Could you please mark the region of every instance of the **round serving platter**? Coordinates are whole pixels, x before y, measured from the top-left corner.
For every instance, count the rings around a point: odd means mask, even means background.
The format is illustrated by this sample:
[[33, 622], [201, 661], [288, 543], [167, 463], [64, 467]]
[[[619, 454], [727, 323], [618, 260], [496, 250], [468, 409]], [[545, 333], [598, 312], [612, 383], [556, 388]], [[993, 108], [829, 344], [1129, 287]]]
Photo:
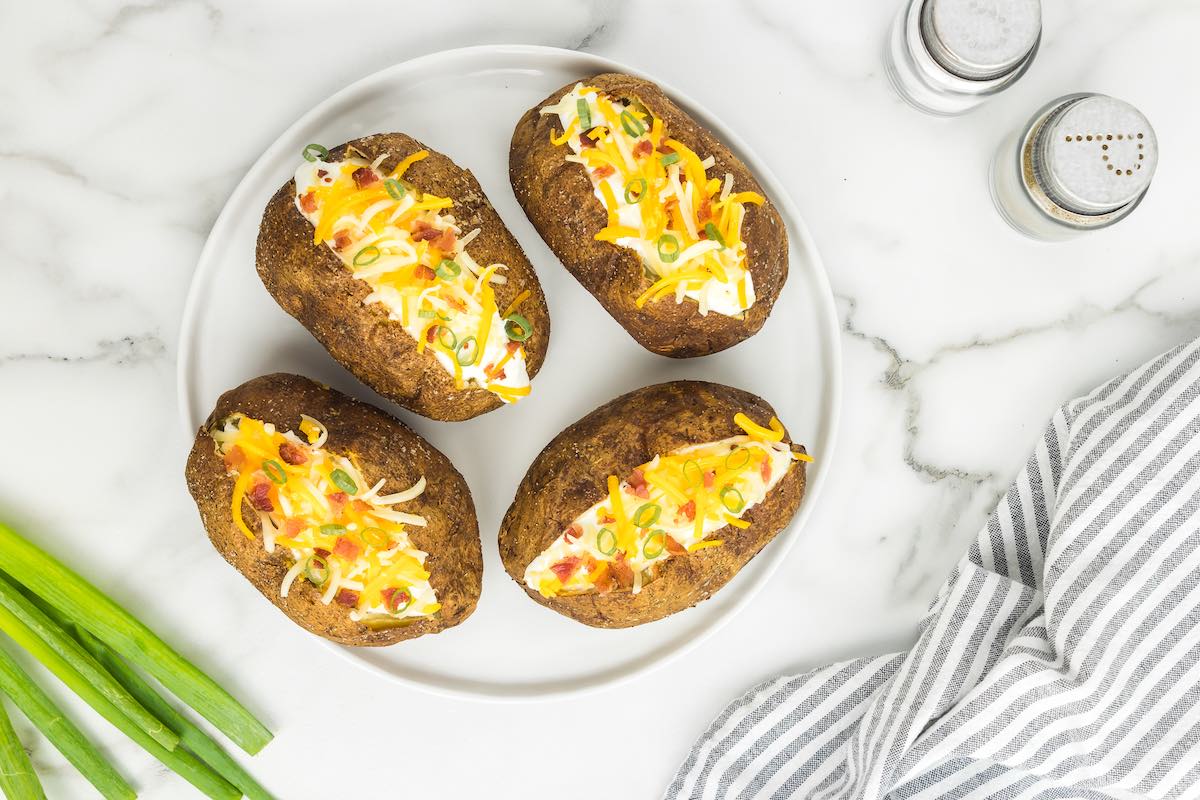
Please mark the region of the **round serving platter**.
[[[654, 355], [639, 347], [563, 268], [530, 225], [513, 197], [506, 175], [511, 130], [524, 111], [567, 82], [610, 70], [655, 78], [597, 55], [537, 46], [482, 46], [439, 52], [390, 67], [353, 83], [315, 106], [268, 147], [232, 193], [203, 248], [186, 303], [179, 342], [178, 389], [183, 425], [193, 434], [222, 392], [260, 374], [281, 371], [303, 374], [389, 410], [443, 451], [467, 478], [478, 514], [485, 566], [482, 598], [474, 615], [455, 629], [386, 648], [349, 648], [328, 644], [352, 663], [389, 679], [436, 693], [498, 701], [559, 697], [610, 686], [662, 665], [693, 648], [734, 618], [773, 574], [804, 527], [826, 479], [836, 432], [841, 384], [837, 314], [815, 245], [782, 185], [736, 134], [698, 104], [660, 81], [667, 94], [726, 143], [753, 171], [786, 220], [790, 239], [790, 277], [766, 325], [755, 337], [725, 352], [699, 359], [675, 360]], [[434, 423], [384, 401], [338, 365], [302, 327], [275, 304], [255, 273], [254, 252], [260, 217], [269, 198], [292, 174], [305, 144], [316, 142], [331, 146], [369, 133], [407, 132], [472, 171], [537, 270], [549, 303], [552, 325], [549, 355], [527, 399], [466, 422]], [[547, 442], [563, 428], [606, 400], [647, 384], [682, 378], [713, 380], [742, 388], [767, 398], [791, 432], [817, 459], [809, 468], [808, 493], [793, 523], [711, 600], [658, 622], [623, 630], [591, 629], [533, 603], [502, 569], [495, 540], [499, 524], [528, 465]], [[254, 348], [246, 348], [247, 326], [253, 327]]]

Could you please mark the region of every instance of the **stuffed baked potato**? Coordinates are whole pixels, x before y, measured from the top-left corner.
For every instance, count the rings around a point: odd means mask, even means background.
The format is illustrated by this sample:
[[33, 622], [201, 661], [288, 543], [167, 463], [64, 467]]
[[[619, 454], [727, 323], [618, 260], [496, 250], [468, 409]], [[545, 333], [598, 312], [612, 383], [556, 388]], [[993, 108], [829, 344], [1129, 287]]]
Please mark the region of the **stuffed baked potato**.
[[788, 237], [781, 217], [751, 172], [727, 147], [668, 98], [654, 83], [628, 75], [609, 73], [564, 86], [524, 114], [514, 130], [510, 151], [510, 179], [516, 196], [535, 228], [570, 272], [635, 340], [651, 351], [673, 357], [699, 356], [723, 350], [753, 335], [762, 327], [788, 277]]
[[603, 405], [564, 430], [537, 457], [523, 479], [499, 531], [499, 549], [506, 571], [534, 600], [573, 619], [597, 627], [628, 627], [658, 619], [701, 602], [724, 585], [792, 519], [805, 493], [805, 448], [792, 443], [767, 402], [747, 392], [711, 382], [677, 381], [639, 389]]
[[332, 356], [378, 393], [424, 416], [445, 421], [470, 418], [526, 396], [547, 352], [550, 320], [541, 287], [518, 242], [504, 225], [473, 175], [444, 156], [401, 133], [384, 133], [357, 139], [330, 150], [309, 144], [295, 174], [267, 204], [257, 241], [257, 273], [278, 304], [304, 325]]
[[414, 432], [382, 411], [296, 375], [274, 374], [252, 380], [222, 395], [204, 426], [198, 432], [186, 466], [187, 482], [213, 546], [277, 607], [308, 631], [347, 645], [386, 645], [456, 626], [473, 612], [481, 590], [482, 560], [476, 516], [468, 486], [447, 458]]

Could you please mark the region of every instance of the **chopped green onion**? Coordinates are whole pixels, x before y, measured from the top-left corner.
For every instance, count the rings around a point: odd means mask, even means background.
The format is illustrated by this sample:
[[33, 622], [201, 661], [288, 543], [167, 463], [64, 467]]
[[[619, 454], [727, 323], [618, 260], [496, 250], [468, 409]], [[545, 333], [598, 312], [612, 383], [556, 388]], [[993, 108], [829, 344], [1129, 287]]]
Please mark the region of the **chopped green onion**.
[[631, 137], [637, 138], [646, 132], [646, 127], [643, 121], [636, 116], [631, 110], [627, 109], [621, 113], [620, 119], [624, 131]]
[[287, 480], [287, 476], [285, 470], [279, 462], [274, 460], [267, 460], [262, 463], [263, 471], [272, 482], [281, 485], [286, 484]]
[[[745, 466], [749, 463], [751, 456], [748, 448], [736, 448], [727, 455], [725, 461], [726, 468], [730, 470], [736, 470]], [[735, 456], [743, 456], [740, 458], [735, 458]]]
[[723, 250], [727, 245], [722, 235], [713, 223], [709, 222], [705, 226], [704, 230], [708, 239], [716, 241]]
[[391, 592], [385, 604], [385, 608], [392, 614], [400, 613], [407, 609], [412, 603], [414, 599], [412, 593], [407, 589], [400, 589], [396, 588]]
[[670, 234], [664, 234], [657, 240], [657, 250], [660, 260], [666, 263], [671, 263], [678, 259], [681, 250], [681, 246], [679, 240], [674, 236]]
[[666, 547], [666, 535], [665, 531], [658, 529], [650, 533], [643, 545], [643, 555], [648, 559], [655, 559], [663, 553]]
[[455, 350], [455, 357], [459, 365], [464, 366], [468, 366], [475, 363], [478, 359], [479, 349], [476, 345], [477, 341], [475, 336], [468, 336], [459, 342]]
[[379, 259], [382, 254], [379, 248], [374, 245], [368, 245], [358, 251], [354, 257], [352, 262], [354, 266], [359, 267], [370, 265]]
[[[688, 460], [683, 466], [682, 470], [685, 480], [691, 485], [699, 485], [703, 480], [703, 472], [698, 463], [693, 460]], [[691, 472], [688, 471], [691, 467]]]
[[347, 472], [339, 468], [333, 470], [330, 475], [331, 481], [340, 489], [348, 494], [352, 495], [357, 493], [358, 489], [357, 485]]
[[522, 315], [518, 313], [514, 313], [505, 318], [504, 329], [506, 336], [511, 340], [521, 342], [528, 340], [532, 334], [532, 327], [528, 320]]
[[439, 310], [436, 313], [437, 318], [443, 321], [448, 322], [450, 321], [451, 317]]
[[321, 145], [313, 143], [306, 146], [302, 152], [302, 154], [306, 161], [312, 163], [318, 160], [324, 160], [328, 155], [328, 149]]
[[63, 612], [126, 658], [148, 671], [169, 690], [207, 719], [219, 730], [251, 754], [259, 752], [273, 736], [254, 716], [214, 681], [168, 646], [146, 626], [81, 577], [4, 525], [0, 523], [0, 569], [11, 575], [20, 575], [25, 586]]
[[577, 115], [580, 121], [580, 129], [581, 133], [591, 128], [592, 124], [590, 108], [586, 100], [580, 97], [577, 101]]
[[435, 311], [431, 309], [422, 309], [418, 311], [418, 318], [431, 319], [437, 316]]
[[0, 789], [5, 797], [11, 800], [45, 800], [46, 796], [34, 769], [31, 759], [21, 742], [2, 703], [0, 703]]
[[636, 510], [631, 519], [635, 526], [639, 528], [648, 528], [656, 522], [661, 514], [661, 506], [655, 503], [645, 503]]
[[384, 531], [377, 527], [368, 527], [363, 530], [360, 535], [363, 540], [367, 545], [381, 549], [385, 549], [390, 547], [392, 543], [390, 536]]
[[397, 179], [390, 178], [384, 181], [384, 185], [388, 193], [393, 199], [398, 201], [403, 199], [406, 193], [405, 187]]
[[450, 280], [461, 273], [461, 266], [456, 262], [449, 259], [443, 259], [435, 270], [436, 275], [443, 280]]
[[311, 583], [316, 586], [323, 586], [328, 580], [330, 576], [330, 572], [327, 561], [322, 557], [318, 555], [312, 555], [305, 561], [304, 572], [305, 578]]
[[[439, 343], [448, 350], [454, 351], [458, 343], [457, 337], [453, 330], [446, 326], [439, 326], [437, 336]], [[449, 340], [445, 339], [448, 333]]]
[[[745, 502], [743, 497], [737, 489], [730, 485], [727, 485], [720, 491], [719, 496], [726, 509], [731, 512], [736, 514], [741, 512], [745, 506]], [[734, 498], [733, 503], [730, 502], [730, 497]]]
[[0, 649], [0, 690], [11, 699], [24, 715], [103, 796], [110, 799], [133, 800], [137, 795], [127, 782], [108, 762], [96, 747], [28, 675], [6, 650]]
[[679, 161], [680, 157], [678, 153], [670, 153], [661, 157], [660, 162], [664, 168]]
[[635, 178], [626, 183], [624, 191], [624, 196], [626, 203], [633, 204], [640, 203], [644, 198], [649, 187], [645, 178]]
[[346, 526], [339, 524], [324, 524], [319, 527], [319, 531], [322, 535], [331, 536], [341, 536], [347, 532]]
[[609, 556], [613, 555], [616, 551], [617, 547], [617, 539], [615, 533], [608, 528], [601, 528], [596, 535], [596, 546], [598, 551], [604, 555]]

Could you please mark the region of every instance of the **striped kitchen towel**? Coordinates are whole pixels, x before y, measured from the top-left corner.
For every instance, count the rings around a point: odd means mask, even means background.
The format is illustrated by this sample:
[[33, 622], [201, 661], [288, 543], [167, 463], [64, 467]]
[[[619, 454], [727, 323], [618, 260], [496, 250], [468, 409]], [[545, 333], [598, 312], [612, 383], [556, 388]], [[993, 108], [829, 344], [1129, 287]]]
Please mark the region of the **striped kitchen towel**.
[[725, 710], [696, 743], [665, 797], [716, 800], [784, 798], [1200, 798], [1200, 345], [1199, 341], [1169, 351], [1137, 370], [1063, 406], [1054, 416], [1035, 452], [937, 596], [908, 652], [850, 661], [762, 683]]

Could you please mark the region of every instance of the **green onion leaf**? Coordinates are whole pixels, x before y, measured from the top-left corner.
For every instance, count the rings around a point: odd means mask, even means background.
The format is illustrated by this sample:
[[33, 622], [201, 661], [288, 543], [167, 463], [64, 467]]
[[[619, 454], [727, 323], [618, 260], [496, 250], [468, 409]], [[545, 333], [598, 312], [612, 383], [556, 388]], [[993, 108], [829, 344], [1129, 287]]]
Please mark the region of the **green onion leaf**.
[[679, 239], [670, 234], [664, 234], [658, 239], [657, 246], [657, 250], [660, 260], [666, 263], [671, 263], [678, 259], [681, 249], [681, 245]]
[[263, 462], [262, 468], [267, 477], [274, 483], [280, 485], [286, 484], [287, 480], [287, 476], [285, 470], [279, 462], [274, 460], [268, 460]]
[[637, 528], [648, 528], [656, 522], [661, 514], [661, 506], [655, 503], [645, 503], [636, 510], [632, 517], [632, 521]]
[[674, 164], [680, 161], [680, 157], [678, 153], [670, 153], [660, 157], [660, 162], [664, 168], [672, 164]]
[[330, 572], [327, 561], [322, 557], [318, 555], [311, 555], [306, 561], [304, 569], [305, 578], [311, 583], [316, 586], [322, 586], [329, 580]]
[[529, 339], [532, 334], [532, 327], [528, 320], [522, 315], [518, 313], [514, 313], [505, 318], [504, 329], [506, 336], [513, 341], [523, 342]]
[[339, 468], [332, 471], [330, 478], [333, 483], [340, 489], [350, 495], [357, 493], [358, 489], [357, 485], [347, 472]]
[[722, 249], [726, 248], [726, 243], [723, 237], [713, 223], [709, 222], [705, 226], [704, 230], [708, 239], [715, 241], [719, 244]]
[[0, 789], [5, 797], [14, 800], [45, 800], [46, 796], [34, 769], [32, 762], [20, 740], [2, 703], [0, 703]]
[[368, 527], [363, 530], [360, 535], [363, 540], [367, 545], [381, 549], [387, 549], [391, 547], [392, 543], [390, 536], [384, 531], [377, 527]]
[[412, 593], [407, 589], [396, 588], [390, 593], [385, 604], [385, 608], [391, 613], [396, 614], [400, 613], [407, 609], [412, 603], [414, 599]]
[[640, 203], [644, 198], [649, 187], [645, 178], [635, 178], [626, 183], [624, 191], [624, 196], [626, 203], [633, 204]]
[[592, 127], [592, 122], [590, 108], [586, 100], [580, 97], [577, 101], [577, 115], [580, 121], [580, 129], [581, 133]]
[[422, 309], [418, 311], [418, 317], [420, 318], [431, 319], [437, 316], [435, 311], [431, 309]]
[[725, 465], [727, 469], [732, 470], [740, 469], [749, 463], [751, 456], [748, 448], [736, 448], [727, 455], [725, 461]]
[[324, 160], [328, 155], [328, 149], [319, 144], [312, 143], [306, 146], [302, 152], [302, 154], [306, 161], [312, 163], [318, 160]]
[[643, 121], [636, 116], [631, 110], [627, 109], [620, 114], [620, 121], [625, 132], [631, 137], [635, 138], [639, 137], [646, 132], [646, 127]]
[[437, 336], [439, 343], [448, 350], [454, 351], [458, 343], [457, 337], [453, 330], [445, 326], [439, 326]]
[[393, 199], [398, 201], [403, 199], [406, 193], [405, 187], [397, 179], [390, 178], [384, 181], [384, 185], [389, 195]]
[[659, 529], [651, 532], [645, 541], [643, 547], [643, 555], [648, 559], [654, 559], [663, 554], [666, 547], [666, 534], [664, 530]]
[[737, 489], [730, 485], [726, 485], [722, 489], [719, 494], [722, 503], [729, 512], [737, 514], [741, 512], [745, 506], [745, 502], [743, 497]]
[[455, 350], [455, 357], [459, 365], [466, 366], [473, 364], [478, 360], [479, 350], [475, 336], [469, 336], [460, 341]]
[[447, 281], [458, 276], [461, 272], [461, 266], [454, 261], [449, 259], [443, 259], [435, 270], [436, 275], [440, 278]]
[[693, 460], [688, 460], [683, 466], [682, 471], [686, 482], [691, 485], [699, 485], [703, 480], [703, 472], [697, 462]]
[[598, 551], [604, 555], [609, 556], [613, 555], [616, 551], [617, 547], [617, 541], [616, 534], [608, 528], [601, 528], [596, 535], [596, 546]]
[[374, 245], [369, 245], [359, 250], [354, 257], [352, 262], [354, 266], [359, 267], [370, 265], [379, 259], [382, 254], [379, 248]]
[[338, 537], [348, 532], [346, 526], [339, 524], [327, 524], [319, 526], [319, 531], [322, 535]]

